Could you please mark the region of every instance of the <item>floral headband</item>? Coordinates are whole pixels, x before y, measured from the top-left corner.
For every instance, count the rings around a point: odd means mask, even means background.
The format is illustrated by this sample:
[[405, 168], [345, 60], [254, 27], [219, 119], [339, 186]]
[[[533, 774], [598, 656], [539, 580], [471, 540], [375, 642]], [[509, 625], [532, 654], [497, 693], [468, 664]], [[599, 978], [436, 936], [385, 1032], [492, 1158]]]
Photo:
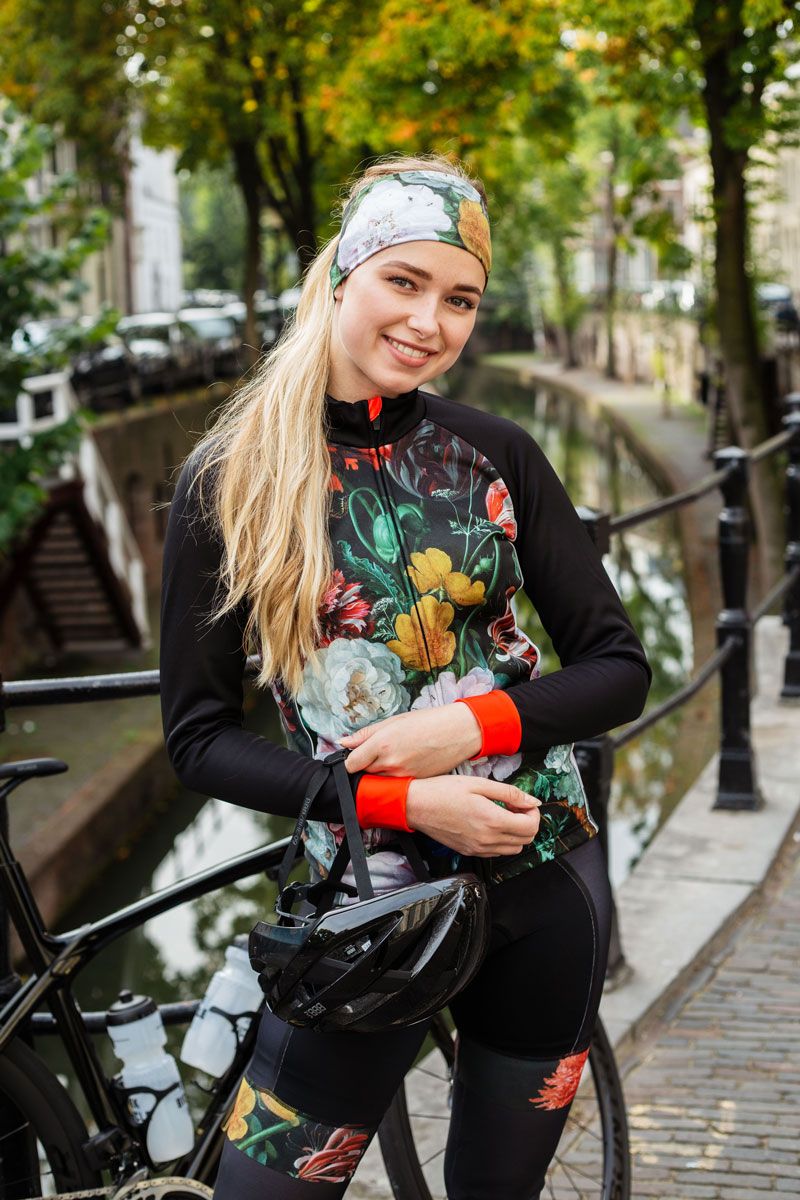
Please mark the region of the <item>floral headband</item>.
[[440, 241], [465, 249], [480, 260], [488, 277], [491, 267], [491, 246], [488, 213], [481, 195], [469, 182], [449, 173], [433, 170], [414, 170], [382, 176], [355, 195], [344, 208], [336, 257], [329, 274], [334, 288], [351, 272], [372, 255], [392, 245], [414, 241]]

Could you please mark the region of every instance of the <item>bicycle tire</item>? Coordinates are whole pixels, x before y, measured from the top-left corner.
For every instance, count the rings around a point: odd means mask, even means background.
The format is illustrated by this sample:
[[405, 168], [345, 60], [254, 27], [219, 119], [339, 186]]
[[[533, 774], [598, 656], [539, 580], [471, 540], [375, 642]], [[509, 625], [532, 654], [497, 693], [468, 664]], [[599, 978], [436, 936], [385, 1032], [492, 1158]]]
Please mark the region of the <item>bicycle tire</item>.
[[[589, 1055], [590, 1072], [586, 1072], [572, 1109], [543, 1193], [558, 1200], [579, 1197], [586, 1200], [629, 1200], [631, 1181], [627, 1120], [622, 1086], [611, 1045], [602, 1023], [598, 1020]], [[443, 1148], [421, 1162], [416, 1143], [404, 1080], [394, 1098], [379, 1129], [379, 1141], [394, 1200], [436, 1200], [445, 1193], [431, 1186], [423, 1167], [443, 1154]], [[440, 1014], [433, 1025], [434, 1040], [442, 1058], [427, 1066], [426, 1073], [440, 1079], [447, 1088], [455, 1057], [454, 1040]], [[595, 1141], [601, 1142], [601, 1162], [594, 1167], [596, 1179], [586, 1179], [586, 1148], [580, 1144], [588, 1138], [597, 1158]], [[441, 1113], [426, 1114], [429, 1120], [445, 1119]], [[581, 1158], [580, 1165], [568, 1161], [569, 1156]], [[439, 1093], [439, 1107], [444, 1107], [447, 1100]], [[600, 1135], [591, 1126], [599, 1121]], [[439, 1075], [443, 1058], [445, 1074]]]
[[64, 1088], [38, 1055], [24, 1043], [14, 1039], [0, 1057], [0, 1104], [6, 1128], [0, 1129], [0, 1195], [5, 1200], [35, 1200], [51, 1191], [74, 1191], [102, 1185], [101, 1175], [89, 1168], [81, 1149], [89, 1137], [84, 1121]]

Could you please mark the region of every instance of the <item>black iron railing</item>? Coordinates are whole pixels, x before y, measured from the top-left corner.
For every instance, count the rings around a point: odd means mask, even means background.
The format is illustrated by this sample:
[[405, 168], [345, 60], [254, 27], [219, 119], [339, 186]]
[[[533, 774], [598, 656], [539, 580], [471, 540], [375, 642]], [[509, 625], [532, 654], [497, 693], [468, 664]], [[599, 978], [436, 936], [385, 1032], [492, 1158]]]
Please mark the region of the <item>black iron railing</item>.
[[[720, 741], [716, 809], [757, 810], [763, 803], [758, 783], [756, 758], [750, 734], [751, 681], [751, 647], [754, 624], [783, 598], [783, 622], [789, 628], [790, 643], [785, 662], [781, 698], [800, 698], [800, 393], [791, 393], [785, 400], [784, 430], [748, 452], [732, 446], [714, 452], [714, 471], [684, 491], [618, 516], [584, 509], [579, 511], [601, 553], [608, 553], [611, 536], [692, 503], [719, 488], [724, 499], [718, 522], [718, 547], [723, 606], [716, 620], [717, 647], [686, 684], [621, 730], [575, 744], [575, 751], [591, 809], [597, 816], [602, 841], [607, 854], [608, 807], [614, 768], [614, 753], [693, 697], [719, 672], [720, 676]], [[786, 545], [783, 574], [752, 612], [748, 611], [746, 598], [749, 562], [749, 527], [746, 509], [749, 469], [784, 449], [788, 454], [785, 483]], [[615, 916], [612, 931], [609, 978], [618, 977], [626, 970]]]
[[[786, 396], [784, 430], [749, 452], [731, 446], [714, 452], [714, 470], [686, 490], [621, 515], [582, 508], [578, 510], [601, 554], [609, 552], [611, 536], [688, 505], [719, 488], [722, 494], [718, 543], [723, 606], [716, 620], [717, 649], [697, 670], [693, 677], [666, 699], [621, 730], [577, 743], [574, 749], [591, 810], [597, 816], [602, 844], [607, 855], [608, 808], [616, 750], [633, 740], [690, 699], [719, 672], [721, 684], [719, 773], [715, 809], [756, 810], [762, 803], [750, 730], [752, 632], [756, 621], [783, 598], [783, 619], [791, 638], [784, 669], [783, 698], [800, 698], [800, 392]], [[786, 543], [784, 573], [751, 614], [746, 603], [749, 551], [749, 536], [746, 502], [750, 468], [785, 449], [788, 457], [785, 479]], [[0, 731], [5, 730], [5, 711], [11, 708], [77, 703], [159, 693], [159, 670], [93, 676], [0, 683]], [[609, 979], [619, 978], [626, 967], [615, 919], [609, 967]], [[9, 975], [7, 931], [0, 913], [0, 992], [4, 977]], [[257, 672], [256, 660], [249, 659], [248, 675]], [[0, 810], [0, 822], [7, 822], [7, 813]]]

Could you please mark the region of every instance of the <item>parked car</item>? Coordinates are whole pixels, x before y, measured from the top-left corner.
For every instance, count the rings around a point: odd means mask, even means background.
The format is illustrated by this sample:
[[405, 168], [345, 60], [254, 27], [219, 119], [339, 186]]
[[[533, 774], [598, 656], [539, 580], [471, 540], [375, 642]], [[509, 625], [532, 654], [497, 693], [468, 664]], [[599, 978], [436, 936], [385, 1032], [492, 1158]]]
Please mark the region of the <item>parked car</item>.
[[[73, 388], [81, 403], [87, 404], [99, 411], [139, 402], [142, 395], [142, 384], [135, 356], [120, 335], [109, 333], [99, 341], [91, 343], [75, 357], [72, 363], [71, 381]], [[82, 318], [80, 323], [85, 326], [91, 323], [91, 318]]]
[[800, 329], [800, 314], [795, 304], [791, 288], [784, 283], [765, 282], [756, 285], [755, 291], [757, 306], [770, 315], [779, 329], [793, 331]]
[[241, 341], [235, 321], [221, 308], [197, 307], [180, 309], [178, 314], [179, 318], [192, 328], [211, 353], [215, 372], [220, 375], [237, 375], [243, 367], [240, 361]]
[[[100, 340], [96, 340], [82, 347], [72, 356], [70, 366], [70, 382], [81, 404], [88, 405], [99, 412], [126, 402], [135, 403], [141, 396], [141, 384], [135, 358], [121, 338], [113, 334], [108, 334]], [[12, 347], [16, 353], [38, 358], [52, 354], [55, 361], [63, 360], [63, 356], [70, 353], [70, 344], [75, 342], [75, 321], [69, 318], [55, 317], [31, 321], [16, 330], [12, 337]], [[95, 318], [84, 316], [77, 323], [78, 329], [89, 330], [95, 325]]]
[[[283, 326], [283, 316], [277, 301], [269, 296], [261, 300], [256, 299], [255, 309], [257, 332], [259, 340], [259, 349], [263, 350], [273, 345], [280, 333]], [[225, 306], [222, 311], [234, 320], [241, 341], [245, 337], [246, 314], [246, 304], [242, 301], [236, 301]]]
[[116, 329], [136, 358], [143, 389], [175, 391], [181, 384], [198, 381], [210, 383], [214, 380], [213, 352], [199, 337], [191, 326], [184, 322], [175, 313], [157, 312], [124, 317]]
[[297, 307], [300, 299], [302, 289], [298, 286], [294, 286], [286, 289], [279, 294], [278, 301], [284, 319], [291, 315]]

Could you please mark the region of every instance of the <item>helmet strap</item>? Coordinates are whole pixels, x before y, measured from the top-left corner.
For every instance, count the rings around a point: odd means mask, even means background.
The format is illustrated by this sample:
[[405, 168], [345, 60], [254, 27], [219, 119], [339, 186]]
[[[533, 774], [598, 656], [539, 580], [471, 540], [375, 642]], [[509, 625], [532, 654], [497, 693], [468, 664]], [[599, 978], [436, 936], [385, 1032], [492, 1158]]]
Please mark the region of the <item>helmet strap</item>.
[[356, 807], [349, 775], [344, 764], [347, 751], [338, 751], [324, 758], [323, 762], [332, 764], [334, 777], [337, 789], [348, 848], [359, 899], [365, 900], [374, 898], [374, 891], [368, 869], [365, 850], [357, 817]]

